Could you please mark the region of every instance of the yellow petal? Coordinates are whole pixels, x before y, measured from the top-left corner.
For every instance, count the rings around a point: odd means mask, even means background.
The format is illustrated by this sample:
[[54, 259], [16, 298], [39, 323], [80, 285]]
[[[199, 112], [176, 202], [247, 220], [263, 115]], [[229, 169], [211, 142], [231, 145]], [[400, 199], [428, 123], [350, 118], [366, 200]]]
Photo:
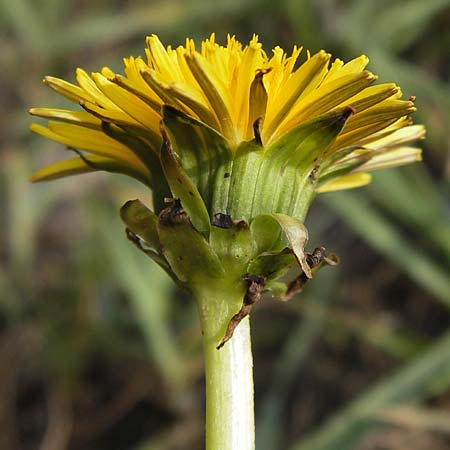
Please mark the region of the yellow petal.
[[372, 178], [370, 174], [366, 173], [352, 173], [340, 177], [333, 180], [323, 185], [319, 188], [317, 190], [318, 193], [322, 193], [340, 190], [350, 189], [360, 187], [366, 185], [370, 183]]
[[80, 86], [90, 97], [90, 98], [94, 99], [93, 103], [95, 103], [103, 108], [116, 110], [120, 109], [100, 91], [90, 76], [81, 68], [76, 68], [76, 77], [77, 81]]
[[231, 140], [232, 145], [237, 145], [235, 131], [230, 113], [230, 94], [224, 85], [222, 80], [217, 79], [213, 74], [208, 62], [198, 54], [185, 54], [185, 59], [193, 75], [202, 89], [212, 109], [216, 114], [219, 121], [222, 134]]
[[346, 75], [331, 82], [322, 84], [319, 89], [314, 91], [295, 107], [291, 111], [283, 124], [278, 130], [277, 135], [282, 134], [300, 122], [310, 117], [318, 116], [332, 109], [340, 104], [350, 104], [349, 99], [357, 93], [364, 89], [376, 79], [374, 75], [366, 71], [354, 74]]
[[137, 90], [144, 93], [150, 100], [149, 104], [153, 103], [155, 111], [159, 112], [161, 107], [161, 100], [158, 96], [148, 85], [143, 78], [141, 72], [150, 68], [148, 66], [140, 57], [136, 58], [131, 57], [129, 58], [124, 58], [125, 71], [126, 77], [121, 77], [120, 76], [121, 81], [124, 78], [129, 86], [133, 86]]
[[[133, 83], [128, 79], [120, 75], [116, 75], [109, 80], [114, 83], [133, 94], [145, 102], [149, 106], [157, 113], [160, 113], [162, 104], [161, 99], [157, 97], [155, 93], [149, 89], [149, 87], [147, 84], [147, 89], [143, 89], [137, 86], [137, 83]], [[149, 95], [151, 91], [154, 95]]]
[[421, 161], [422, 157], [422, 153], [421, 149], [407, 146], [398, 147], [388, 151], [381, 152], [373, 157], [366, 163], [358, 168], [358, 171], [369, 171], [389, 168], [411, 163]]
[[396, 118], [392, 118], [384, 121], [377, 122], [363, 126], [352, 131], [339, 135], [334, 144], [332, 148], [333, 153], [346, 147], [354, 145], [360, 146], [364, 144], [370, 143], [373, 135], [395, 124], [398, 120]]
[[118, 110], [108, 110], [101, 108], [94, 104], [85, 101], [81, 106], [89, 113], [98, 118], [103, 122], [117, 125], [121, 128], [130, 133], [146, 139], [154, 152], [158, 153], [161, 143], [161, 137], [155, 130], [149, 127], [146, 127], [141, 124], [122, 111]]
[[290, 111], [293, 105], [303, 97], [305, 96], [319, 85], [326, 73], [329, 60], [331, 55], [322, 50], [316, 54], [298, 68], [292, 75], [287, 82], [279, 96], [273, 97], [271, 89], [268, 93], [269, 97], [268, 102], [267, 114], [263, 133], [265, 140], [268, 140], [276, 130], [282, 121]]
[[342, 63], [342, 61], [339, 61], [338, 66], [332, 71], [330, 70], [326, 77], [324, 81], [327, 82], [333, 81], [344, 76], [359, 73], [363, 71], [367, 65], [369, 61], [368, 57], [365, 55], [360, 55], [360, 56], [352, 60], [345, 64]]
[[100, 90], [114, 103], [124, 112], [141, 124], [157, 131], [160, 118], [158, 114], [141, 100], [131, 93], [110, 81], [101, 74], [99, 73], [95, 73], [91, 76]]
[[100, 72], [104, 77], [108, 79], [114, 77], [115, 75], [115, 74], [109, 67], [103, 66]]
[[335, 77], [339, 76], [339, 72], [344, 65], [343, 61], [337, 58], [333, 61], [333, 62], [324, 79], [324, 81], [330, 81], [334, 79]]
[[393, 132], [406, 126], [411, 125], [412, 121], [407, 115], [398, 119], [390, 119], [386, 121], [378, 122], [357, 129], [351, 132], [340, 135], [335, 143], [333, 147], [333, 152], [337, 151], [351, 145], [368, 146], [373, 142], [388, 136]]
[[166, 50], [156, 35], [152, 35], [147, 37], [146, 41], [149, 53], [149, 65], [154, 68], [167, 80], [174, 80], [182, 78], [181, 72], [177, 66], [177, 64], [174, 64], [174, 59], [169, 56]]
[[120, 173], [133, 177], [150, 187], [151, 179], [148, 172], [137, 172], [135, 167], [117, 163], [117, 161], [108, 158], [92, 155], [88, 157], [80, 156], [56, 162], [48, 165], [38, 170], [32, 176], [30, 181], [34, 182], [49, 181], [69, 176], [103, 170], [106, 171]]
[[219, 123], [217, 118], [211, 110], [208, 103], [201, 92], [190, 89], [186, 89], [186, 85], [173, 82], [170, 85], [161, 81], [154, 70], [147, 69], [141, 73], [144, 79], [149, 85], [151, 87], [165, 97], [172, 98], [177, 101], [177, 107], [188, 114], [192, 115], [215, 129], [219, 129]]
[[[154, 69], [145, 69], [141, 74], [144, 80], [151, 89], [158, 95], [161, 100], [161, 104], [167, 104], [173, 106], [178, 107], [178, 101], [172, 97], [168, 91], [170, 90], [170, 85], [158, 75]], [[175, 82], [171, 82], [172, 85]]]
[[392, 100], [388, 99], [351, 117], [346, 124], [343, 130], [343, 134], [347, 133], [361, 127], [366, 126], [372, 123], [388, 121], [402, 117], [413, 113], [416, 109], [412, 101]]
[[413, 125], [404, 127], [392, 132], [384, 137], [372, 141], [366, 146], [373, 150], [396, 147], [403, 145], [407, 143], [421, 140], [425, 138], [426, 131], [424, 125]]
[[400, 88], [393, 83], [387, 83], [383, 84], [370, 86], [360, 92], [347, 100], [346, 99], [346, 104], [351, 105], [356, 111], [358, 113], [375, 105], [387, 99], [393, 99], [401, 97], [401, 92]]
[[51, 108], [31, 108], [29, 111], [30, 114], [36, 116], [49, 119], [56, 119], [63, 122], [71, 123], [76, 125], [80, 125], [88, 128], [99, 129], [101, 128], [101, 121], [87, 112], [83, 111], [76, 111], [59, 109]]
[[[322, 50], [312, 56], [308, 51], [304, 62], [297, 61], [302, 49], [294, 47], [290, 55], [278, 46], [274, 48], [269, 58], [255, 34], [245, 47], [233, 36], [228, 36], [226, 45], [219, 45], [214, 34], [197, 46], [192, 39], [186, 39], [185, 45], [175, 48], [164, 46], [155, 34], [147, 38], [147, 62], [139, 57], [124, 58], [125, 76], [116, 74], [109, 67], [103, 67], [100, 72], [88, 75], [82, 68], [76, 70], [77, 86], [49, 76], [44, 81], [56, 91], [81, 105], [85, 110], [80, 112], [46, 108], [31, 109], [32, 114], [65, 123], [60, 125], [79, 128], [59, 128], [54, 124], [34, 130], [67, 145], [79, 146], [90, 152], [124, 161], [131, 158], [134, 164], [151, 166], [150, 160], [159, 154], [161, 139], [159, 127], [163, 106], [172, 107], [222, 134], [233, 153], [244, 142], [252, 140], [256, 131], [258, 142], [267, 148], [295, 127], [346, 106], [355, 112], [342, 129], [331, 146], [318, 152], [317, 171], [327, 171], [328, 175], [354, 169], [360, 164], [366, 164], [364, 169], [385, 167], [418, 158], [419, 150], [411, 150], [410, 143], [424, 137], [424, 127], [410, 127], [409, 115], [416, 110], [412, 101], [401, 101], [402, 93], [399, 87], [392, 83], [369, 86], [377, 77], [366, 70], [368, 58], [362, 55], [346, 63], [337, 58], [330, 64], [331, 55]], [[258, 126], [254, 131], [253, 125], [259, 117]], [[151, 153], [147, 162], [147, 148]]]
[[122, 126], [140, 126], [142, 125], [124, 112], [120, 110], [116, 109], [108, 109], [102, 108], [96, 104], [89, 102], [81, 102], [81, 106], [91, 115], [96, 118], [108, 123], [114, 123]]
[[44, 83], [51, 88], [61, 95], [79, 104], [80, 100], [95, 102], [95, 98], [81, 88], [66, 81], [50, 76], [46, 76], [43, 80]]
[[131, 163], [133, 166], [145, 168], [143, 164], [131, 151], [130, 149], [117, 141], [108, 137], [102, 132], [74, 125], [49, 121], [48, 128], [37, 124], [32, 124], [30, 129], [34, 132], [54, 141], [59, 142], [69, 147], [85, 150], [97, 155], [107, 157], [127, 164]]
[[236, 80], [236, 89], [233, 91], [235, 95], [233, 105], [235, 105], [233, 112], [233, 121], [240, 126], [240, 136], [241, 140], [245, 140], [248, 124], [250, 97], [250, 89], [258, 69], [260, 69], [263, 63], [263, 57], [261, 49], [261, 44], [254, 40], [245, 49], [238, 67], [238, 75], [232, 78]]
[[92, 166], [87, 165], [80, 157], [75, 157], [68, 159], [59, 161], [48, 165], [40, 169], [33, 174], [30, 179], [33, 182], [48, 181], [74, 175], [96, 171]]

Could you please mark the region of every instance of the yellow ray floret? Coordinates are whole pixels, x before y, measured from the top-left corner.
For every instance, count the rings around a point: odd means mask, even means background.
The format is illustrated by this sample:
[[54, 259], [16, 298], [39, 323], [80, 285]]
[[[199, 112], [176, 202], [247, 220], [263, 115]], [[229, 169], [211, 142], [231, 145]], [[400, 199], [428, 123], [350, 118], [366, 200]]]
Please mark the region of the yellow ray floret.
[[[77, 111], [46, 108], [33, 108], [31, 114], [52, 120], [47, 126], [33, 125], [33, 131], [71, 147], [81, 149], [100, 158], [107, 158], [132, 168], [142, 178], [150, 177], [151, 168], [145, 154], [158, 155], [161, 146], [160, 127], [163, 107], [167, 105], [213, 129], [225, 138], [233, 156], [242, 142], [254, 139], [268, 148], [299, 125], [351, 105], [353, 113], [332, 144], [323, 150], [322, 159], [327, 159], [326, 175], [334, 173], [332, 168], [352, 167], [352, 173], [338, 175], [334, 181], [329, 178], [317, 188], [323, 191], [361, 185], [369, 181], [368, 175], [357, 172], [403, 164], [419, 159], [421, 153], [410, 144], [424, 136], [424, 127], [410, 125], [409, 115], [415, 111], [413, 100], [401, 100], [401, 89], [393, 83], [374, 85], [377, 76], [365, 69], [369, 61], [365, 54], [346, 63], [321, 50], [312, 55], [295, 46], [289, 54], [279, 47], [266, 54], [256, 35], [245, 46], [230, 35], [225, 45], [218, 44], [214, 34], [197, 46], [191, 38], [177, 48], [165, 47], [155, 34], [147, 38], [146, 58], [132, 57], [124, 58], [124, 74], [116, 74], [108, 68], [89, 74], [80, 68], [76, 69], [76, 85], [54, 77], [45, 77], [44, 82], [54, 90], [82, 108]], [[82, 159], [69, 163], [64, 173], [75, 173], [92, 170]], [[48, 179], [48, 175], [38, 176], [34, 179]], [[130, 143], [138, 142], [139, 151]]]

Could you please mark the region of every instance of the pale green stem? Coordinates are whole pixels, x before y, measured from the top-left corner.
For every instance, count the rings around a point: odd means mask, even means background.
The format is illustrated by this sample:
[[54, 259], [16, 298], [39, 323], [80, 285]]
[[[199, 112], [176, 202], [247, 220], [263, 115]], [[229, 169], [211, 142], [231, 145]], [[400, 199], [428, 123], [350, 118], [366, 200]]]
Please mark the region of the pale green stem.
[[[202, 328], [206, 381], [206, 450], [255, 450], [253, 384], [253, 369], [249, 317], [240, 322], [235, 330], [232, 338], [221, 348], [217, 348], [225, 334], [230, 319], [241, 309], [246, 287], [241, 276], [244, 272], [244, 268], [239, 266], [232, 260], [228, 262], [224, 277], [213, 280], [201, 276], [192, 283], [194, 295], [197, 301]], [[305, 199], [295, 212], [298, 219], [302, 221], [314, 195], [312, 188], [305, 192]]]
[[204, 339], [204, 350], [206, 381], [206, 450], [254, 450], [254, 432], [253, 375], [249, 319], [247, 316], [238, 326], [231, 340], [224, 345], [220, 350], [216, 349], [216, 343]]
[[232, 338], [221, 348], [217, 349], [218, 344], [224, 335], [228, 320], [230, 310], [238, 304], [242, 304], [242, 294], [234, 295], [230, 292], [229, 299], [224, 298], [223, 291], [221, 296], [206, 298], [197, 296], [202, 325], [206, 381], [206, 450], [254, 450], [255, 445], [253, 389], [253, 368], [251, 346], [249, 318], [245, 318], [237, 327]]

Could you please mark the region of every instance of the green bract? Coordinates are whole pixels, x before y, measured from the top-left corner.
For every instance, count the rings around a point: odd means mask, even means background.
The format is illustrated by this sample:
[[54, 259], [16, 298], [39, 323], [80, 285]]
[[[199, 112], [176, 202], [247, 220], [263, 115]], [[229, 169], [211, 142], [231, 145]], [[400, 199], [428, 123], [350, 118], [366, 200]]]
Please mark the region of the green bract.
[[227, 317], [217, 318], [223, 330], [242, 306], [242, 299], [249, 286], [248, 277], [260, 277], [261, 290], [270, 290], [280, 298], [287, 294], [289, 286], [276, 280], [290, 268], [297, 267], [305, 282], [313, 275], [305, 251], [308, 235], [302, 221], [311, 202], [319, 179], [316, 174], [330, 147], [352, 113], [352, 108], [346, 107], [301, 124], [266, 148], [261, 141], [257, 121], [255, 125], [255, 138], [239, 145], [234, 156], [226, 140], [213, 129], [172, 107], [165, 106], [163, 110], [162, 130], [163, 142], [160, 154], [160, 166], [170, 191], [162, 194], [164, 198], [155, 199], [155, 205], [167, 204], [152, 212], [137, 200], [128, 202], [122, 207], [121, 216], [138, 245], [184, 287], [194, 293], [206, 286], [219, 285], [234, 286], [241, 294], [235, 297], [239, 301], [230, 306]]

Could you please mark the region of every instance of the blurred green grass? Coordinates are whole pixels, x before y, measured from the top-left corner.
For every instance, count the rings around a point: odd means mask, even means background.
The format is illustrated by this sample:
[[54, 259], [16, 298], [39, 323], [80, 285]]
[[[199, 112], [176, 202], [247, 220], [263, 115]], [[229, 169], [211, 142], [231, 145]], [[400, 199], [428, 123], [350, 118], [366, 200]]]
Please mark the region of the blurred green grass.
[[[345, 60], [366, 52], [371, 59], [370, 69], [384, 81], [396, 81], [407, 95], [417, 95], [418, 112], [413, 118], [428, 127], [423, 164], [377, 174], [371, 186], [357, 192], [324, 195], [308, 217], [312, 246], [323, 244], [339, 252], [343, 263], [286, 306], [268, 300], [255, 310], [253, 320], [259, 449], [319, 450], [376, 449], [371, 440], [394, 428], [408, 434], [412, 428], [391, 419], [393, 411], [407, 419], [404, 407], [423, 418], [419, 431], [430, 434], [434, 449], [445, 448], [450, 419], [449, 311], [450, 299], [449, 155], [450, 93], [448, 46], [450, 42], [450, 0], [347, 1], [251, 0], [214, 3], [201, 0], [177, 1], [125, 1], [1, 0], [0, 5], [0, 87], [2, 99], [0, 170], [0, 263], [0, 361], [7, 370], [0, 370], [0, 412], [8, 418], [0, 431], [0, 449], [88, 449], [201, 449], [203, 404], [201, 351], [194, 303], [172, 287], [165, 275], [126, 241], [116, 212], [122, 201], [147, 195], [140, 187], [120, 178], [98, 175], [60, 181], [47, 185], [30, 185], [27, 180], [33, 169], [64, 154], [61, 147], [29, 134], [26, 108], [62, 104], [39, 82], [46, 73], [71, 79], [77, 65], [93, 71], [106, 64], [120, 71], [122, 56], [143, 54], [144, 35], [157, 32], [165, 43], [182, 43], [187, 35], [200, 39], [215, 31], [222, 42], [229, 31], [244, 41], [255, 31], [268, 49], [278, 44], [290, 49], [295, 42], [314, 51], [324, 47]], [[384, 449], [395, 450], [397, 444], [385, 438]]]

